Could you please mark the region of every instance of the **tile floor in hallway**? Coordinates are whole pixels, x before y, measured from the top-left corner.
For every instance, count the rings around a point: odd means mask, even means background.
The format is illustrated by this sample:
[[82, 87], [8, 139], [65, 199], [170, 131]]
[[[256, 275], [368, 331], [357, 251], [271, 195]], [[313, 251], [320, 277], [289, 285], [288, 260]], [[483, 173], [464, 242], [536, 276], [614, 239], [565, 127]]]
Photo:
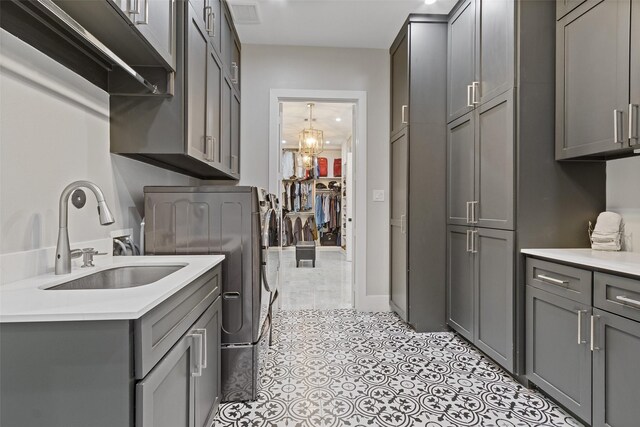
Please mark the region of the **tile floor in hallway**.
[[330, 273], [323, 270], [322, 257], [327, 265], [345, 263], [339, 252], [318, 253], [318, 268], [295, 269], [295, 258], [285, 252], [283, 258], [284, 280], [281, 286], [283, 309], [274, 317], [274, 341], [266, 357], [260, 378], [258, 399], [254, 402], [221, 404], [215, 426], [335, 427], [342, 426], [423, 426], [427, 427], [488, 426], [505, 427], [554, 426], [581, 426], [578, 422], [539, 393], [522, 387], [498, 367], [453, 333], [416, 333], [392, 313], [362, 313], [349, 308], [331, 309], [329, 304], [351, 306], [349, 291], [347, 299], [340, 291], [345, 285], [337, 272]]

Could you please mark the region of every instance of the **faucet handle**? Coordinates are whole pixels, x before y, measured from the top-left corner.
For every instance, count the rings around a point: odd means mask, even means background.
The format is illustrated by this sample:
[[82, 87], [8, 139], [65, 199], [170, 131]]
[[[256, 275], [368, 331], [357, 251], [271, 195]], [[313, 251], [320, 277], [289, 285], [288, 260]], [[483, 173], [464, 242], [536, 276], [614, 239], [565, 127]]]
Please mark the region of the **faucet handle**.
[[106, 253], [100, 253], [96, 250], [93, 248], [83, 248], [81, 252], [83, 257], [83, 263], [82, 268], [89, 267], [94, 267], [93, 261], [93, 257], [96, 255], [106, 255]]

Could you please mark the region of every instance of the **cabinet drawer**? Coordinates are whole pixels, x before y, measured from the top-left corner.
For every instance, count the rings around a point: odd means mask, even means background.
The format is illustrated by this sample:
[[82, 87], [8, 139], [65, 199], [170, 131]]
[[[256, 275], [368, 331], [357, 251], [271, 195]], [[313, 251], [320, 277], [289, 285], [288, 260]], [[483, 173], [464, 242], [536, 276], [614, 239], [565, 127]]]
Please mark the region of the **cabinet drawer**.
[[551, 262], [531, 258], [527, 258], [527, 285], [529, 285], [575, 301], [590, 305], [592, 301], [591, 293], [592, 285], [592, 273], [589, 271]]
[[640, 281], [628, 278], [601, 273], [596, 272], [594, 276], [594, 306], [603, 310], [635, 320], [640, 322]]
[[189, 329], [213, 302], [220, 293], [221, 275], [221, 267], [217, 266], [193, 282], [182, 289], [176, 294], [134, 322], [135, 372], [136, 379], [142, 379]]

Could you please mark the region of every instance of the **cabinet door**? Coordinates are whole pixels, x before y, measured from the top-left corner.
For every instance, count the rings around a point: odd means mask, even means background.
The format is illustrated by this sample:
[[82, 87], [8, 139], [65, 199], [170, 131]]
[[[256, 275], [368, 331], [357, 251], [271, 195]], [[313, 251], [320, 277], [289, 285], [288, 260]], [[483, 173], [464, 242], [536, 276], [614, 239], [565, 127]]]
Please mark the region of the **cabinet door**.
[[592, 307], [550, 293], [527, 285], [526, 290], [526, 377], [568, 409], [587, 422], [591, 421], [591, 395], [592, 377], [591, 354], [589, 343], [589, 320]]
[[240, 133], [241, 129], [240, 122], [240, 98], [234, 93], [232, 94], [231, 117], [231, 147], [230, 151], [231, 161], [231, 169], [233, 173], [239, 174], [240, 138]]
[[473, 254], [471, 250], [471, 241], [473, 229], [469, 227], [453, 226], [448, 228], [447, 263], [447, 324], [470, 341], [474, 340], [474, 287]]
[[197, 357], [191, 336], [186, 336], [179, 340], [167, 354], [149, 373], [145, 378], [136, 384], [136, 426], [143, 427], [192, 427], [194, 419], [193, 403], [194, 389], [194, 378], [192, 374], [196, 373], [194, 368]]
[[454, 224], [465, 225], [471, 222], [470, 212], [471, 208], [471, 203], [474, 199], [475, 161], [475, 117], [473, 113], [469, 113], [448, 125], [447, 140], [447, 206], [448, 224]]
[[207, 160], [209, 157], [207, 149], [209, 142], [207, 136], [207, 85], [208, 77], [207, 68], [209, 47], [207, 34], [200, 25], [195, 12], [191, 7], [187, 7], [188, 11], [186, 34], [187, 40], [186, 56], [187, 88], [187, 154], [202, 160]]
[[232, 20], [228, 13], [226, 11], [222, 13], [221, 20], [222, 20], [221, 37], [221, 56], [226, 72], [229, 76], [233, 76], [232, 61], [233, 63], [234, 36]]
[[141, 8], [140, 13], [133, 16], [133, 22], [135, 26], [149, 43], [174, 70], [176, 69], [176, 5], [175, 0], [139, 0]]
[[409, 152], [407, 132], [404, 132], [391, 142], [391, 180], [390, 243], [391, 264], [390, 269], [391, 281], [390, 302], [393, 309], [403, 320], [408, 321], [408, 260], [407, 256], [408, 200], [408, 158]]
[[241, 56], [240, 43], [236, 36], [235, 38], [235, 33], [233, 33], [232, 53], [231, 72], [231, 79], [234, 87], [239, 93], [241, 82]]
[[629, 126], [629, 141], [631, 146], [640, 145], [640, 0], [632, 0], [632, 7], [631, 30], [631, 44], [630, 49], [631, 55], [630, 84], [630, 93]]
[[479, 107], [477, 115], [475, 173], [475, 202], [472, 207], [472, 217], [479, 227], [506, 229], [514, 230], [514, 199], [515, 183], [514, 166], [515, 162], [514, 113], [513, 90], [508, 92]]
[[232, 125], [231, 121], [232, 111], [232, 100], [233, 96], [231, 83], [227, 77], [222, 77], [221, 111], [220, 117], [221, 125], [221, 161], [224, 168], [231, 169], [231, 155], [232, 133]]
[[476, 7], [477, 18], [476, 25], [477, 32], [476, 39], [477, 76], [479, 83], [476, 96], [481, 105], [510, 89], [514, 86], [514, 70], [515, 66], [514, 55], [515, 34], [514, 27], [514, 0], [478, 0]]
[[195, 378], [195, 396], [194, 401], [195, 405], [195, 427], [208, 427], [211, 425], [221, 398], [221, 366], [220, 362], [221, 342], [221, 296], [214, 302], [194, 325], [195, 330], [199, 331], [203, 331], [204, 336], [203, 344], [207, 348], [204, 353], [205, 359], [202, 376]]
[[622, 427], [628, 427], [637, 426], [640, 418], [640, 408], [637, 389], [640, 382], [640, 373], [638, 357], [640, 353], [640, 323], [594, 308], [594, 324], [595, 328], [593, 360], [593, 426]]
[[508, 370], [513, 372], [514, 364], [514, 290], [515, 286], [514, 265], [514, 236], [516, 232], [478, 228], [474, 232], [472, 248], [475, 253], [474, 266], [476, 281], [475, 293], [476, 297], [475, 318], [475, 342], [476, 346]]
[[207, 160], [213, 162], [220, 163], [221, 159], [220, 146], [221, 148], [221, 93], [222, 69], [210, 45], [207, 60], [207, 86], [206, 103], [206, 139], [205, 152]]
[[561, 19], [557, 25], [556, 72], [556, 159], [566, 159], [615, 151], [626, 146], [626, 121], [629, 97], [630, 0], [602, 0], [586, 2]]
[[449, 37], [448, 50], [448, 121], [449, 122], [463, 115], [473, 109], [472, 98], [471, 100], [472, 90], [468, 87], [473, 84], [475, 73], [474, 43], [475, 37], [475, 0], [469, 0], [460, 6], [449, 21], [448, 28]]
[[395, 49], [391, 54], [391, 134], [393, 135], [408, 124], [409, 92], [409, 72], [408, 68], [409, 60], [409, 35], [405, 28], [402, 38]]

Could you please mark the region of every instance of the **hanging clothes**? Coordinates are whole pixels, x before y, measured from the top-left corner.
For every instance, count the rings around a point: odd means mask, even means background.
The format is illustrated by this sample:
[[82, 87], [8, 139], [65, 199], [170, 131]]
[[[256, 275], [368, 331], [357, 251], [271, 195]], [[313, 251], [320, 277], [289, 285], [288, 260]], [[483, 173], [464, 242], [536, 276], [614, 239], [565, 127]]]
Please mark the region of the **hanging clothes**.
[[296, 245], [298, 241], [303, 241], [303, 237], [302, 233], [303, 229], [302, 222], [301, 218], [298, 215], [295, 220], [293, 234], [293, 245]]
[[284, 235], [283, 241], [283, 246], [289, 246], [293, 244], [293, 226], [290, 216], [289, 218], [288, 216], [284, 218], [284, 225], [283, 229]]
[[282, 175], [284, 179], [291, 179], [295, 174], [295, 156], [294, 152], [290, 151], [283, 151], [281, 164], [282, 170]]

